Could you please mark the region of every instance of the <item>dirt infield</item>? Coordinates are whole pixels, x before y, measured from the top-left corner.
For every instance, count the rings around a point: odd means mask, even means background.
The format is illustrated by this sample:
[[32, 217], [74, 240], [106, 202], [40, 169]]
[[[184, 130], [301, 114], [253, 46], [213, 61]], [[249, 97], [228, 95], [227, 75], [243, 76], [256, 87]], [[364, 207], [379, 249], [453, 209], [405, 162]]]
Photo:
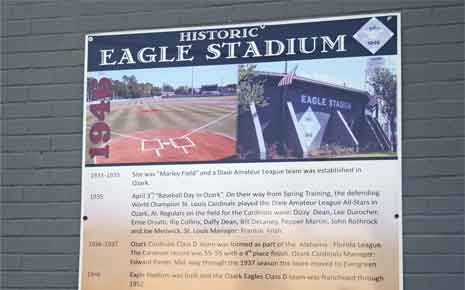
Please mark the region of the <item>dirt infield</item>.
[[110, 154], [109, 158], [97, 158], [95, 163], [100, 164], [135, 163], [158, 162], [194, 161], [219, 160], [235, 155], [235, 148], [236, 144], [235, 140], [223, 135], [207, 132], [196, 132], [184, 137], [189, 132], [185, 130], [173, 128], [166, 128], [164, 129], [139, 132], [127, 137], [123, 136], [117, 137], [112, 140], [110, 146]]
[[[111, 131], [110, 151], [108, 158], [98, 157], [93, 159], [87, 158], [86, 163], [91, 164], [147, 163], [164, 162], [213, 161], [230, 157], [236, 155], [236, 131], [237, 105], [236, 96], [228, 97], [202, 97], [188, 98], [154, 99], [116, 100], [111, 102], [111, 110], [107, 118]], [[96, 120], [88, 111], [87, 116], [87, 128]]]

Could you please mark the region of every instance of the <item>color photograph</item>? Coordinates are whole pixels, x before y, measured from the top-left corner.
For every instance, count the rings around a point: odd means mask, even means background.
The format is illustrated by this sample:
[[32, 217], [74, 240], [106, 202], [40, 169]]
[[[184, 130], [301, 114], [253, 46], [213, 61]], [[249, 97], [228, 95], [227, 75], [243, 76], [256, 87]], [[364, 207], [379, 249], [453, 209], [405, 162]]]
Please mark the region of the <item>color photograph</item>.
[[385, 158], [396, 157], [397, 145], [397, 94], [396, 57], [378, 56], [376, 57], [363, 57], [275, 62], [242, 65], [239, 70], [238, 94], [239, 98], [238, 143], [238, 160], [316, 159], [349, 158]]
[[[90, 111], [90, 106], [100, 102], [92, 91], [93, 85], [103, 78], [111, 80], [111, 95], [107, 97], [110, 107], [106, 120], [112, 137], [108, 142], [108, 156], [87, 156], [86, 164], [160, 163], [228, 160], [236, 155], [237, 91], [237, 65], [222, 65], [224, 66], [194, 67], [186, 67], [98, 72], [88, 73], [87, 121], [87, 137], [92, 135], [89, 131], [92, 124], [99, 120]], [[88, 149], [90, 141], [88, 137], [87, 144]]]

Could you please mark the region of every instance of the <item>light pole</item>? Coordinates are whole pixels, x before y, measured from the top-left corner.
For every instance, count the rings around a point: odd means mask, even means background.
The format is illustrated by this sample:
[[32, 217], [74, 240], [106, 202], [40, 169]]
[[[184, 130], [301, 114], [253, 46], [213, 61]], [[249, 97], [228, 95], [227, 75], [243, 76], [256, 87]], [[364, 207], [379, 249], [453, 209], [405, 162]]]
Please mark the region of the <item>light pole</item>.
[[191, 73], [191, 93], [193, 97], [194, 95], [194, 66], [192, 66]]

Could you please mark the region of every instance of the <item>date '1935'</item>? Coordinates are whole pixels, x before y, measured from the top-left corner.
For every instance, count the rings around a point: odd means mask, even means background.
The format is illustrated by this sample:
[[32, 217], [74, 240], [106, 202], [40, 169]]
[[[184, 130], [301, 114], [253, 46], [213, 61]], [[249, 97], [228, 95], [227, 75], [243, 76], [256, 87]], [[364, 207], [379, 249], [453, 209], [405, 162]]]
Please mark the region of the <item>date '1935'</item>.
[[89, 108], [92, 115], [96, 118], [95, 122], [91, 125], [89, 132], [89, 139], [91, 143], [91, 147], [88, 152], [91, 159], [97, 156], [108, 158], [110, 152], [108, 143], [111, 138], [111, 130], [109, 125], [105, 121], [106, 114], [110, 113], [110, 101], [108, 97], [112, 94], [112, 82], [107, 78], [102, 78], [98, 81], [92, 78], [88, 83], [89, 89], [88, 91], [90, 95], [100, 101], [97, 103], [92, 103]]

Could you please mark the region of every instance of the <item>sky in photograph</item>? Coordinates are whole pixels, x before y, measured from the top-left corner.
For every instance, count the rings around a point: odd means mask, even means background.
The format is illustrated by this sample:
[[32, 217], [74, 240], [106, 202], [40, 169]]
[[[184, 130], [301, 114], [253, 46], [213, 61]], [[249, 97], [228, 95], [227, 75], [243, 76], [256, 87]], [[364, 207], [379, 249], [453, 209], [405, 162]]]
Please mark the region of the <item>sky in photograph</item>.
[[[134, 75], [139, 82], [148, 82], [160, 87], [164, 84], [169, 84], [175, 87], [182, 86], [186, 86], [191, 87], [193, 74], [193, 81], [194, 87], [198, 88], [203, 85], [217, 84], [222, 85], [237, 83], [237, 76], [238, 64], [231, 65], [221, 65], [207, 66], [163, 68], [93, 72], [88, 73], [88, 77], [93, 77], [98, 79], [105, 76], [114, 80], [122, 80], [123, 75]], [[365, 90], [365, 71], [368, 57], [353, 57], [349, 58], [319, 59], [292, 61], [288, 61], [288, 70], [293, 69], [297, 65], [296, 76], [306, 77], [311, 79], [345, 86]], [[271, 72], [284, 73], [285, 62], [269, 62], [267, 63], [257, 63], [257, 70]], [[396, 57], [384, 56], [386, 66], [391, 70], [395, 70]]]

